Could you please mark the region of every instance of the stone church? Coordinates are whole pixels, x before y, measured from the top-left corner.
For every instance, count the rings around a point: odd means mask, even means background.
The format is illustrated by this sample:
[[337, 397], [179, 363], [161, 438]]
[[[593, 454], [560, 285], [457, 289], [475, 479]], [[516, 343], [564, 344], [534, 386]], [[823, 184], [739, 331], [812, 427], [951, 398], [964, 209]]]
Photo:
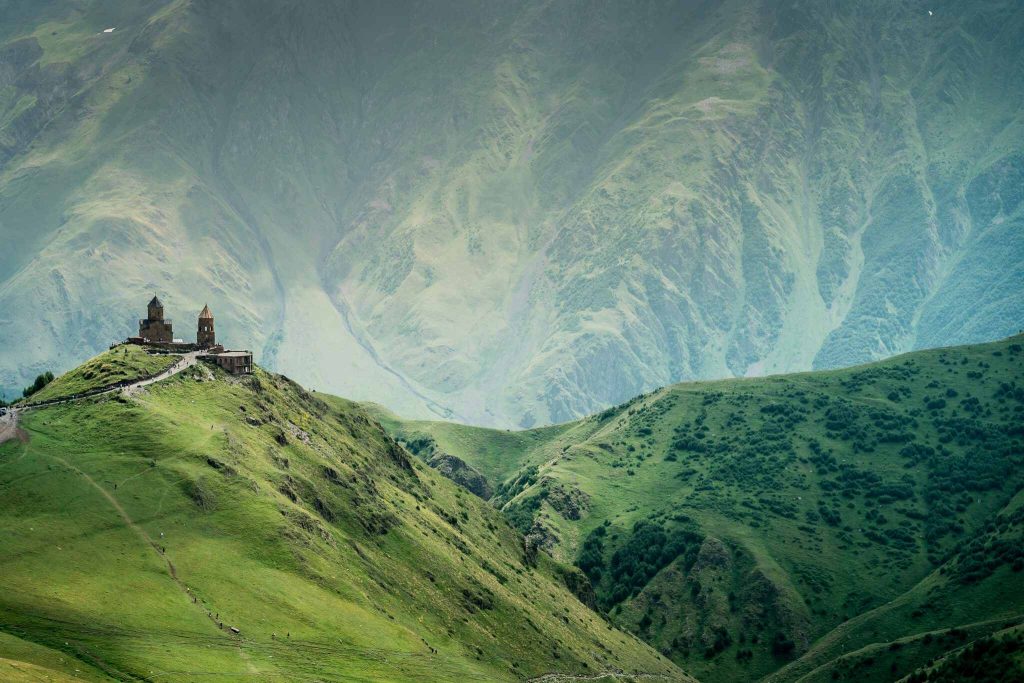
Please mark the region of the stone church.
[[148, 305], [147, 318], [139, 320], [139, 337], [150, 342], [165, 343], [174, 342], [172, 324], [172, 320], [164, 318], [164, 308], [158, 297], [154, 296]]
[[[147, 318], [139, 320], [139, 327], [138, 340], [153, 344], [175, 344], [172, 320], [164, 318], [164, 308], [158, 297], [154, 296], [148, 305]], [[211, 349], [217, 346], [214, 325], [214, 317], [208, 305], [204, 306], [198, 317], [196, 342], [195, 346], [199, 349]], [[179, 346], [184, 342], [177, 342]]]
[[251, 374], [253, 370], [253, 355], [251, 351], [235, 351], [227, 350], [216, 341], [214, 317], [208, 305], [204, 306], [198, 317], [196, 339], [194, 344], [174, 339], [172, 321], [164, 317], [164, 306], [155, 295], [148, 305], [147, 318], [139, 320], [139, 332], [137, 337], [129, 337], [125, 343], [151, 346], [170, 352], [198, 352], [198, 357], [208, 362], [214, 363], [232, 374]]

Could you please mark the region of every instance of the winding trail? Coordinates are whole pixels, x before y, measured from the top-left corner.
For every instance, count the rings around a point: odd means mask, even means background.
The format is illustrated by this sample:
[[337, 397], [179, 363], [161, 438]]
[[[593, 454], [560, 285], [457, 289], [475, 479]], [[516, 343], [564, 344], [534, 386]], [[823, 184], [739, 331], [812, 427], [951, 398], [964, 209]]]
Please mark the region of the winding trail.
[[[202, 602], [198, 598], [178, 576], [176, 568], [164, 549], [145, 529], [135, 522], [114, 495], [84, 471], [62, 457], [51, 455], [51, 459], [78, 475], [102, 496], [131, 531], [160, 558], [170, 579], [189, 602], [202, 611], [213, 627], [229, 638], [231, 645], [238, 647], [241, 639], [232, 635], [228, 628], [217, 619], [213, 611]], [[157, 375], [127, 384], [105, 387], [81, 394], [9, 409], [6, 414], [0, 417], [0, 444], [13, 439], [19, 439], [28, 449], [28, 434], [18, 426], [19, 413], [30, 410], [71, 403], [94, 397], [119, 391], [129, 394], [145, 387], [167, 379], [195, 365], [204, 352], [189, 352], [171, 366]], [[248, 654], [239, 647], [239, 653], [244, 661], [249, 661]], [[97, 660], [92, 662], [110, 673], [101, 661]]]
[[[420, 673], [426, 677], [433, 673], [442, 673], [465, 680], [489, 680], [486, 676], [450, 667], [446, 661], [424, 653], [383, 649], [363, 648], [339, 643], [292, 640], [286, 642], [251, 640], [231, 632], [230, 627], [219, 621], [211, 608], [198, 598], [178, 575], [177, 569], [160, 544], [141, 526], [133, 520], [117, 498], [86, 472], [59, 455], [47, 455], [54, 461], [80, 477], [103, 497], [125, 525], [160, 558], [168, 576], [185, 598], [201, 611], [218, 634], [181, 633], [180, 638], [192, 642], [202, 642], [205, 647], [229, 647], [237, 651], [248, 671], [229, 674], [233, 676], [259, 676], [260, 672], [253, 666], [249, 650], [272, 653], [282, 658], [289, 656], [323, 657], [327, 656], [358, 657], [382, 664], [391, 664], [408, 673]], [[145, 387], [167, 379], [195, 365], [204, 353], [191, 351], [170, 367], [157, 375], [130, 383], [98, 388], [89, 392], [9, 409], [0, 419], [0, 444], [17, 438], [29, 448], [29, 435], [18, 426], [19, 413], [31, 410], [81, 401], [85, 399], [120, 391], [129, 395]], [[530, 679], [528, 683], [567, 683], [626, 678], [633, 680], [678, 680], [668, 675], [647, 673], [625, 673], [615, 669], [599, 673], [578, 675], [558, 673], [549, 673]], [[126, 676], [92, 653], [80, 650], [80, 658], [114, 677], [121, 678]], [[152, 672], [152, 680], [183, 675], [223, 675], [224, 672], [179, 671], [175, 672]], [[299, 676], [292, 680], [322, 681], [322, 676]], [[104, 627], [93, 627], [98, 633]], [[131, 636], [128, 631], [116, 631]], [[146, 636], [145, 632], [132, 635]], [[81, 631], [81, 624], [74, 627]]]
[[11, 412], [24, 412], [35, 409], [57, 405], [67, 404], [81, 400], [120, 391], [127, 393], [167, 379], [195, 365], [199, 359], [208, 355], [205, 351], [194, 351], [183, 354], [180, 359], [161, 373], [131, 382], [120, 382], [90, 390], [77, 394], [31, 403], [27, 403], [12, 407]]
[[184, 353], [181, 358], [171, 366], [157, 375], [126, 384], [120, 383], [69, 396], [38, 402], [9, 407], [5, 415], [0, 416], [0, 444], [16, 438], [24, 442], [27, 441], [27, 434], [17, 426], [20, 413], [52, 406], [68, 404], [90, 398], [120, 391], [129, 394], [145, 387], [167, 379], [195, 365], [200, 358], [207, 354], [202, 351]]

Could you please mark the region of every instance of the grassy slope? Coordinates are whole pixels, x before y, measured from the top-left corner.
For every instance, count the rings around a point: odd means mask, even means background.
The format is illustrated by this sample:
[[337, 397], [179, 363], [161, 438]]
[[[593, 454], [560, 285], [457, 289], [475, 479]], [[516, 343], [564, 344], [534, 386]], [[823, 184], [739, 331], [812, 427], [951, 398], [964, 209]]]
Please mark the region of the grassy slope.
[[774, 681], [825, 682], [831, 680], [890, 680], [909, 673], [952, 651], [1020, 623], [1024, 618], [1024, 576], [1021, 572], [1024, 563], [1000, 557], [1003, 546], [1016, 550], [1024, 546], [1024, 516], [1021, 512], [1024, 494], [1018, 493], [1005, 508], [987, 522], [981, 533], [967, 535], [973, 542], [957, 549], [945, 563], [909, 590], [886, 603], [846, 622], [815, 643], [807, 653], [769, 678]]
[[1003, 629], [989, 636], [957, 649], [943, 657], [937, 662], [923, 667], [910, 676], [902, 680], [912, 683], [923, 683], [926, 679], [937, 683], [962, 683], [973, 682], [1012, 683], [1019, 678], [1019, 672], [1024, 669], [1024, 626], [1017, 625]]
[[113, 680], [102, 671], [87, 664], [79, 659], [58, 650], [44, 647], [32, 642], [20, 639], [5, 632], [0, 635], [0, 678], [11, 683], [25, 683], [41, 681], [54, 681], [60, 683], [67, 681], [108, 681]]
[[454, 423], [419, 420], [404, 420], [378, 404], [364, 404], [365, 408], [394, 435], [405, 442], [410, 442], [416, 439], [429, 439], [438, 444], [443, 444], [443, 452], [456, 456], [481, 469], [481, 473], [491, 482], [503, 482], [528, 462], [535, 460], [541, 447], [549, 444], [563, 434], [572, 425], [561, 425], [522, 431], [500, 430], [462, 425]]
[[109, 386], [121, 381], [139, 379], [158, 374], [172, 365], [180, 358], [176, 354], [148, 354], [144, 348], [138, 346], [124, 345], [98, 355], [80, 366], [56, 378], [41, 390], [30, 397], [29, 403], [65, 397]]
[[0, 517], [3, 521], [0, 615], [0, 657], [51, 668], [64, 659], [89, 672], [103, 671], [114, 677], [258, 674], [265, 680], [504, 680], [556, 671], [645, 670], [683, 677], [671, 664], [628, 635], [611, 629], [563, 586], [562, 569], [541, 555], [533, 567], [520, 539], [493, 508], [415, 463], [358, 407], [332, 408], [283, 378], [261, 372], [241, 382], [200, 365], [129, 400], [111, 397], [35, 411], [22, 418], [30, 440], [0, 445]]
[[[996, 343], [919, 352], [852, 369], [753, 379], [683, 384], [660, 390], [590, 418], [542, 432], [515, 434], [421, 423], [390, 423], [400, 439], [433, 438], [440, 450], [457, 455], [481, 471], [514, 472], [498, 482], [497, 503], [524, 528], [543, 529], [561, 559], [581, 560], [596, 529], [605, 528], [591, 575], [612, 618], [662, 648], [704, 680], [727, 680], [765, 675], [803, 655], [776, 675], [779, 680], [830, 677], [832, 662], [853, 651], [939, 629], [994, 620], [988, 629], [1024, 615], [1024, 574], [1012, 571], [1016, 549], [1002, 553], [993, 533], [1018, 538], [1016, 515], [1023, 475], [1020, 425], [1024, 415], [1021, 336]], [[616, 573], [611, 558], [619, 547], [638, 553], [636, 523], [648, 522], [680, 543], [637, 574]], [[585, 501], [577, 520], [565, 493]], [[986, 531], [987, 524], [1003, 519], [1008, 529]], [[900, 670], [908, 674], [914, 658], [903, 657]]]

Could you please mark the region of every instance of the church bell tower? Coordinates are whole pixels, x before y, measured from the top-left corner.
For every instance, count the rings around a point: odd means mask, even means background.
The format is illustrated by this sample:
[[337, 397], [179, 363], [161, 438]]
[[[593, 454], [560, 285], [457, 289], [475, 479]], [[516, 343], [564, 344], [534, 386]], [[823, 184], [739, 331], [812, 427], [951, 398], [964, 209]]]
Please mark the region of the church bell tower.
[[214, 326], [214, 318], [212, 313], [206, 304], [199, 315], [197, 331], [197, 344], [201, 347], [208, 348], [216, 345]]

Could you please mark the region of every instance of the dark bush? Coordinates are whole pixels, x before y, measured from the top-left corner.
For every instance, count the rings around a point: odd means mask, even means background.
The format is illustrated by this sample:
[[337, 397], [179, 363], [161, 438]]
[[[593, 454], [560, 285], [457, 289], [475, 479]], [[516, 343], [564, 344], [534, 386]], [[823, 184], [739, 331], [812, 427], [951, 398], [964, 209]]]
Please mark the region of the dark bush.
[[53, 372], [47, 371], [35, 377], [33, 384], [23, 389], [23, 397], [28, 397], [36, 393], [54, 380]]

